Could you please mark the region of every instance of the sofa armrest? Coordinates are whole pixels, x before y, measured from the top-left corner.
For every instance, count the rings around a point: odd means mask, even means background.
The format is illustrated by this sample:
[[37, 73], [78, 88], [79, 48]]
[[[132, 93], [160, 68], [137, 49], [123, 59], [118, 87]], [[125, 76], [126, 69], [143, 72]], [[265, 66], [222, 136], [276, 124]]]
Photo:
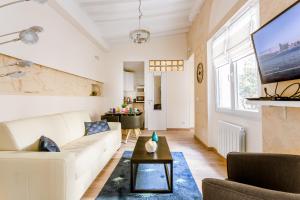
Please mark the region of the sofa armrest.
[[204, 179], [202, 184], [203, 196], [203, 200], [300, 200], [300, 194], [295, 194], [275, 191], [261, 188], [244, 184], [239, 183], [230, 181], [215, 179]]
[[10, 152], [0, 151], [0, 190], [1, 198], [8, 200], [26, 199], [35, 200], [53, 200], [51, 199], [60, 200], [72, 200], [77, 198], [73, 196], [75, 185], [75, 157], [72, 153], [64, 152], [51, 153], [47, 152]]
[[229, 153], [227, 157], [227, 162], [228, 180], [251, 185], [268, 189], [286, 192], [295, 193], [300, 193], [300, 156], [293, 155], [279, 154], [253, 153]]
[[121, 146], [122, 138], [121, 123], [119, 122], [108, 122], [109, 125], [111, 129], [111, 131], [112, 131], [116, 132], [114, 133], [117, 134], [115, 138], [114, 137], [114, 142], [117, 146], [117, 148], [118, 150]]

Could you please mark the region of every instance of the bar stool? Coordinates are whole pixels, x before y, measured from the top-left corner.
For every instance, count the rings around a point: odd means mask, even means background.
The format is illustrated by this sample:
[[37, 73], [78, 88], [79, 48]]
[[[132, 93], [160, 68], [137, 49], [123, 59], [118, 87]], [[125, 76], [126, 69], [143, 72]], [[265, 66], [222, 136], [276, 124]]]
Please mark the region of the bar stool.
[[107, 122], [120, 122], [120, 117], [117, 115], [102, 115], [101, 118], [101, 120], [105, 120], [106, 118]]
[[143, 126], [142, 119], [142, 115], [122, 115], [121, 118], [121, 126], [124, 131], [125, 129], [126, 138], [124, 143], [126, 144], [130, 135], [132, 132], [134, 133], [136, 138], [138, 138], [141, 134], [141, 130], [140, 130]]

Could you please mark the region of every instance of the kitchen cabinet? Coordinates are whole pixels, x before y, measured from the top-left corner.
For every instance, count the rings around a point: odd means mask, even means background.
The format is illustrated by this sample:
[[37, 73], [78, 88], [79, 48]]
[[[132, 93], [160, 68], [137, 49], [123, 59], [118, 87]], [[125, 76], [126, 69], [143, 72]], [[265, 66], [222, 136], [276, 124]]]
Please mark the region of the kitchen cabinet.
[[132, 72], [124, 72], [124, 91], [134, 91], [134, 73]]

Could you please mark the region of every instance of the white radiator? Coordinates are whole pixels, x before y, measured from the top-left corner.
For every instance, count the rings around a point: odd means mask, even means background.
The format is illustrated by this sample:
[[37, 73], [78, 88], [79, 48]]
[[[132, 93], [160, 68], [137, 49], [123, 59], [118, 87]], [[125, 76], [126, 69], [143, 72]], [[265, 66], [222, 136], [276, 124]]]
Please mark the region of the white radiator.
[[218, 134], [217, 132], [218, 142], [217, 149], [220, 154], [225, 158], [229, 152], [245, 152], [246, 148], [246, 136], [245, 129], [242, 127], [237, 125], [222, 121], [219, 121], [218, 124]]

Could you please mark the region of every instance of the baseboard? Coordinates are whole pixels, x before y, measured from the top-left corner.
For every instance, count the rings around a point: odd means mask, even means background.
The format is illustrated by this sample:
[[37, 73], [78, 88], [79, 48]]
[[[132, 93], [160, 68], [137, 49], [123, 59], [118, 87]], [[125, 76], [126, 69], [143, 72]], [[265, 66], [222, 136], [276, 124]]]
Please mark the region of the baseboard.
[[[193, 132], [194, 130], [194, 128], [167, 128], [166, 131], [188, 131]], [[141, 130], [149, 131], [149, 129], [147, 128], [145, 128]]]
[[225, 158], [220, 154], [219, 153], [214, 147], [209, 147], [200, 139], [195, 135], [194, 134], [194, 138], [203, 146], [209, 151], [211, 151], [218, 155], [222, 160], [226, 161], [226, 158]]
[[192, 128], [167, 128], [167, 131], [194, 131], [194, 129]]

